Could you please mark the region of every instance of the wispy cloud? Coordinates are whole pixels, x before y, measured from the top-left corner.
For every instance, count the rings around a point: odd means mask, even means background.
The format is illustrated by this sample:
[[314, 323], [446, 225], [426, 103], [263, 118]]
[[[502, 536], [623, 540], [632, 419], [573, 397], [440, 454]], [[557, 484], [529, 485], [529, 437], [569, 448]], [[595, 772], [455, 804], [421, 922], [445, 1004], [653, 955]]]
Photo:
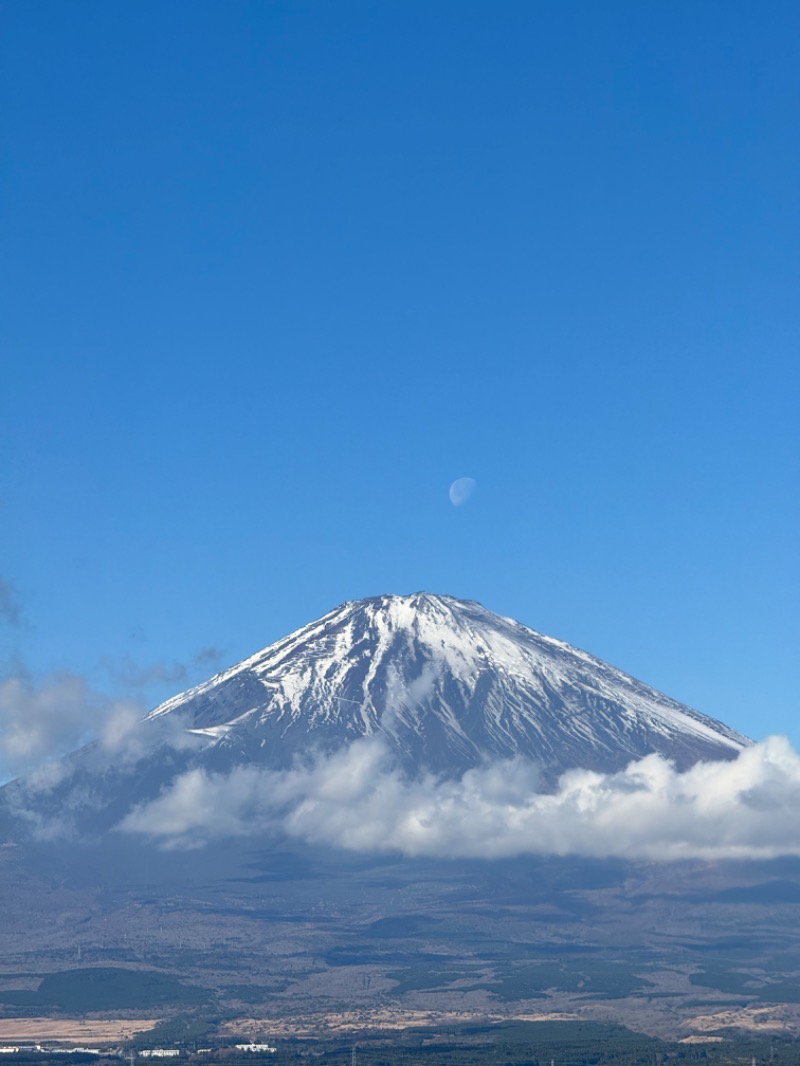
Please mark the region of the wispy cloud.
[[100, 711], [99, 699], [88, 687], [84, 679], [65, 672], [37, 684], [25, 675], [10, 677], [0, 681], [0, 721], [2, 728], [0, 735], [0, 751], [7, 763], [24, 766], [78, 745], [84, 737], [89, 723]]
[[143, 720], [144, 706], [135, 702], [114, 700], [91, 689], [82, 677], [61, 675], [36, 684], [25, 678], [5, 679], [0, 685], [0, 784], [5, 780], [0, 806], [23, 834], [39, 841], [75, 841], [98, 837], [110, 826], [104, 811], [109, 802], [118, 803], [132, 783], [152, 770], [154, 759], [174, 774], [176, 762], [207, 744], [207, 739], [193, 734], [179, 714], [164, 716], [152, 722]]
[[22, 623], [22, 611], [16, 588], [0, 575], [0, 620], [15, 628], [19, 627]]
[[[0, 680], [0, 783], [18, 775], [38, 773], [43, 764], [59, 758], [90, 741], [97, 740], [102, 749], [128, 761], [136, 757], [143, 744], [153, 744], [158, 733], [161, 742], [165, 742], [165, 727], [143, 733], [138, 726], [147, 709], [143, 696], [149, 686], [155, 684], [174, 684], [176, 691], [199, 676], [204, 677], [220, 663], [223, 654], [216, 648], [202, 648], [187, 664], [176, 661], [141, 664], [128, 657], [104, 660], [103, 667], [118, 695], [101, 691], [81, 675], [67, 671], [36, 678], [21, 664]], [[12, 586], [0, 579], [0, 617], [7, 616], [9, 621], [19, 620], [19, 612]], [[176, 743], [185, 730], [183, 723], [171, 716], [170, 742]], [[52, 769], [41, 772], [46, 780], [54, 773]]]
[[119, 827], [126, 832], [144, 835], [168, 847], [194, 847], [216, 838], [279, 831], [310, 843], [322, 843], [360, 852], [396, 852], [411, 856], [502, 858], [524, 854], [612, 856], [653, 860], [759, 858], [800, 854], [800, 757], [785, 738], [773, 737], [742, 752], [735, 761], [698, 764], [682, 774], [657, 754], [644, 758], [613, 775], [575, 769], [562, 776], [555, 791], [541, 792], [536, 766], [518, 758], [471, 770], [455, 781], [427, 775], [411, 780], [398, 771], [385, 745], [373, 739], [358, 741], [333, 756], [280, 773], [244, 766], [222, 775], [195, 768], [179, 777], [159, 798], [130, 812]]
[[72, 673], [59, 673], [37, 681], [22, 671], [16, 675], [0, 679], [0, 779], [35, 771], [48, 761], [70, 752], [88, 741], [114, 728], [114, 724], [141, 718], [144, 709], [133, 702], [113, 699], [93, 689], [83, 677]]
[[217, 668], [222, 660], [223, 653], [220, 649], [213, 647], [201, 648], [187, 663], [176, 660], [141, 663], [128, 656], [102, 659], [102, 667], [115, 684], [128, 691], [140, 691], [152, 685], [172, 685], [179, 687], [195, 681], [198, 673], [204, 678], [210, 672]]

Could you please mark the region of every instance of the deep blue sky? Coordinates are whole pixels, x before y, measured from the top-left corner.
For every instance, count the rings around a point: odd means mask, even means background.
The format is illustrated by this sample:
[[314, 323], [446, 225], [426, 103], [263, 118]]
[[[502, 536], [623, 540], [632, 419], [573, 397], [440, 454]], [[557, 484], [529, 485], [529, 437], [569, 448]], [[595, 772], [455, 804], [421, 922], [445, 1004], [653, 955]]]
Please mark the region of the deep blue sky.
[[[755, 737], [786, 731], [797, 743], [799, 226], [800, 6], [792, 2], [333, 2], [59, 2], [6, 0], [3, 4], [3, 360], [0, 420], [0, 577], [6, 583], [5, 670], [73, 670], [107, 691], [134, 690], [152, 704], [351, 598], [424, 589], [470, 598], [586, 649]], [[461, 475], [477, 478], [477, 493], [461, 508], [451, 506], [447, 487]]]

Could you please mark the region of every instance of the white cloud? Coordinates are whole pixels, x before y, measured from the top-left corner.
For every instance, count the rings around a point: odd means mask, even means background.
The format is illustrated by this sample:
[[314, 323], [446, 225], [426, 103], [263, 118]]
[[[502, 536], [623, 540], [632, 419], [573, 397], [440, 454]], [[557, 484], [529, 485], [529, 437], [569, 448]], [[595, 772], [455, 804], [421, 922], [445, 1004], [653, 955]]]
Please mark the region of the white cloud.
[[223, 776], [197, 768], [179, 777], [157, 800], [131, 811], [119, 828], [155, 839], [167, 847], [194, 846], [218, 837], [280, 831], [310, 843], [322, 843], [360, 852], [398, 852], [411, 856], [500, 858], [523, 854], [610, 856], [655, 860], [745, 858], [765, 858], [800, 853], [800, 757], [785, 738], [774, 737], [743, 751], [735, 761], [699, 764], [682, 773], [658, 755], [649, 756], [612, 775], [577, 769], [564, 774], [553, 792], [540, 792], [537, 767], [521, 759], [498, 762], [469, 771], [455, 781], [426, 775], [410, 780], [396, 768], [386, 747], [376, 739], [361, 740], [330, 757], [282, 773], [243, 766]]
[[176, 749], [195, 748], [203, 742], [189, 732], [181, 715], [171, 715], [154, 723], [143, 723], [146, 707], [139, 701], [114, 698], [95, 689], [81, 675], [63, 673], [36, 680], [22, 672], [17, 675], [0, 679], [0, 784], [12, 778], [24, 776], [25, 791], [32, 793], [51, 790], [72, 774], [78, 764], [61, 758], [91, 742], [96, 742], [95, 748], [83, 754], [83, 767], [102, 773], [111, 758], [117, 771], [130, 766], [158, 747], [167, 746]]
[[11, 774], [33, 769], [44, 760], [72, 750], [87, 739], [107, 711], [109, 701], [91, 689], [82, 677], [64, 672], [36, 682], [24, 674], [0, 679], [0, 769]]
[[[172, 715], [145, 729], [140, 726], [147, 709], [141, 697], [142, 690], [152, 683], [182, 683], [193, 673], [219, 661], [220, 650], [208, 647], [200, 650], [188, 665], [176, 662], [139, 665], [128, 658], [102, 661], [104, 669], [111, 674], [126, 696], [116, 697], [95, 689], [83, 676], [67, 671], [36, 679], [21, 665], [10, 676], [0, 677], [0, 783], [24, 773], [30, 787], [65, 775], [66, 770], [48, 764], [96, 739], [101, 753], [114, 756], [117, 764], [129, 764], [163, 743], [172, 747], [196, 746], [180, 716]], [[3, 595], [8, 586], [0, 578], [0, 617], [3, 613]]]

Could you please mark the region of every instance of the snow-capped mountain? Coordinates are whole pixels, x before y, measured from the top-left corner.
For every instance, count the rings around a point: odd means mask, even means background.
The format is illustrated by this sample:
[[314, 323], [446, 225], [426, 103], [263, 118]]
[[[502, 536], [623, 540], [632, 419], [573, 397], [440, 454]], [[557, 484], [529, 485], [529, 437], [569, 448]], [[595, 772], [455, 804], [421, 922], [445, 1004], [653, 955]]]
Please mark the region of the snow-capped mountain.
[[211, 762], [253, 760], [268, 766], [287, 766], [298, 754], [333, 750], [362, 736], [383, 735], [409, 773], [422, 768], [453, 774], [492, 758], [520, 755], [537, 761], [550, 779], [568, 768], [581, 767], [605, 771], [620, 769], [633, 759], [655, 751], [672, 759], [682, 768], [699, 760], [732, 758], [750, 741], [720, 723], [677, 702], [586, 653], [495, 614], [477, 603], [419, 592], [409, 596], [386, 595], [345, 604], [212, 679], [164, 703], [147, 717], [153, 725], [173, 717], [206, 741], [205, 755]]

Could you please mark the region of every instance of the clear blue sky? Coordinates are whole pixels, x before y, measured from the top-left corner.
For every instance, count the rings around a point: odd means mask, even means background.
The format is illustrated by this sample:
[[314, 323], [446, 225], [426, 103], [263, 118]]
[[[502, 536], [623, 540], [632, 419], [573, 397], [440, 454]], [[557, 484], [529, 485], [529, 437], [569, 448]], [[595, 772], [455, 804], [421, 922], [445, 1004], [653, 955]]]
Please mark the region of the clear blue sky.
[[[348, 598], [424, 589], [469, 598], [581, 647], [754, 736], [786, 731], [797, 744], [799, 219], [800, 7], [796, 2], [562, 2], [193, 0], [189, 2], [4, 0], [2, 7], [2, 370], [0, 408], [0, 569], [5, 609], [2, 654], [5, 672], [72, 670], [106, 691], [132, 690], [150, 704], [275, 640]], [[454, 508], [447, 488], [462, 475], [478, 480], [473, 498]]]

